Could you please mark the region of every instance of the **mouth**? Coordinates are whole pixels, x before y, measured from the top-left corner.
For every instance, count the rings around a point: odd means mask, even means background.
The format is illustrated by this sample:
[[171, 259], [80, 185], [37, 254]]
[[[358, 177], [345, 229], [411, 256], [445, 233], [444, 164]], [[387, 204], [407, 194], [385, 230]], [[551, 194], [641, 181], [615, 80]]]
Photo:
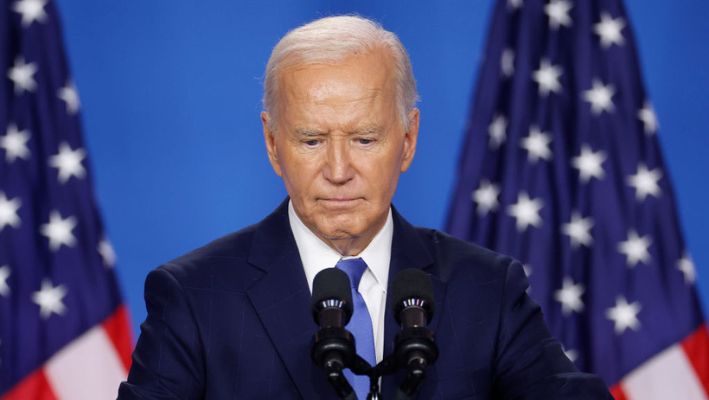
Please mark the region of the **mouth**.
[[357, 197], [330, 197], [328, 198], [322, 198], [318, 199], [319, 203], [326, 208], [336, 210], [342, 209], [346, 209], [354, 207], [364, 199]]

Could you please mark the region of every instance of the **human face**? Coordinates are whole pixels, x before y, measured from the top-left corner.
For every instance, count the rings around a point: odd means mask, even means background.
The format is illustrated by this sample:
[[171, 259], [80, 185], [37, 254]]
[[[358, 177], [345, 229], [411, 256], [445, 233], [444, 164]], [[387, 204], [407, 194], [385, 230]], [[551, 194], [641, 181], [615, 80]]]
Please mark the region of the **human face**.
[[356, 255], [364, 249], [385, 223], [400, 173], [409, 168], [415, 152], [420, 114], [416, 108], [408, 113], [409, 127], [404, 129], [397, 106], [393, 63], [388, 53], [382, 50], [351, 56], [334, 65], [316, 64], [285, 69], [279, 76], [280, 98], [277, 121], [271, 130], [269, 113], [262, 113], [265, 140], [270, 162], [276, 174], [282, 177], [296, 212], [305, 225], [328, 245], [344, 255]]

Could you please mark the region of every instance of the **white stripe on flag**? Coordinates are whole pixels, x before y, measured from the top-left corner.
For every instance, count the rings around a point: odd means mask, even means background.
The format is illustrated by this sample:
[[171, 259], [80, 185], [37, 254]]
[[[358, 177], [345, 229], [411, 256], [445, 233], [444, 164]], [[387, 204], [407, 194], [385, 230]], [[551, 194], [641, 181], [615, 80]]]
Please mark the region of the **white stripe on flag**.
[[93, 328], [66, 346], [52, 357], [45, 365], [45, 373], [50, 384], [59, 399], [85, 400], [94, 399], [115, 399], [120, 381], [125, 380], [126, 373], [112, 343], [100, 325]]
[[705, 394], [694, 370], [680, 345], [674, 345], [655, 356], [630, 373], [622, 382], [622, 388], [630, 400], [663, 400], [672, 399], [695, 400], [704, 400], [708, 398]]

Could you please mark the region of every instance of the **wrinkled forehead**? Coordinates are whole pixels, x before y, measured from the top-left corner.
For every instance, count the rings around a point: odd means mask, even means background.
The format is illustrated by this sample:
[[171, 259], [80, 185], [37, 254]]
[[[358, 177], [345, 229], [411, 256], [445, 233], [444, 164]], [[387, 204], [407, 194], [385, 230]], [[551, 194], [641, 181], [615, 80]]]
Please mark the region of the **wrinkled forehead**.
[[384, 51], [371, 51], [363, 54], [354, 54], [335, 62], [316, 62], [293, 64], [281, 71], [279, 78], [280, 98], [283, 107], [293, 106], [292, 102], [308, 102], [312, 104], [319, 104], [325, 102], [330, 102], [334, 104], [361, 101], [374, 101], [387, 102], [396, 98], [396, 81], [394, 75], [393, 59]]

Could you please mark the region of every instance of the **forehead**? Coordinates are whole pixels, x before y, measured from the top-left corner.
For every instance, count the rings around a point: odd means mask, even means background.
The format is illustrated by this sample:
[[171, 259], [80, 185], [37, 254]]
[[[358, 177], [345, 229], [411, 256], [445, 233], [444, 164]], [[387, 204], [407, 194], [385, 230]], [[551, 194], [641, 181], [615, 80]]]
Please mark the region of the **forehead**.
[[337, 62], [326, 62], [296, 65], [290, 67], [281, 72], [279, 81], [281, 99], [288, 108], [299, 105], [308, 105], [312, 106], [323, 105], [335, 107], [358, 102], [379, 101], [387, 101], [394, 98], [396, 88], [393, 67], [393, 62], [389, 53], [383, 50], [374, 50], [366, 53], [350, 55]]

